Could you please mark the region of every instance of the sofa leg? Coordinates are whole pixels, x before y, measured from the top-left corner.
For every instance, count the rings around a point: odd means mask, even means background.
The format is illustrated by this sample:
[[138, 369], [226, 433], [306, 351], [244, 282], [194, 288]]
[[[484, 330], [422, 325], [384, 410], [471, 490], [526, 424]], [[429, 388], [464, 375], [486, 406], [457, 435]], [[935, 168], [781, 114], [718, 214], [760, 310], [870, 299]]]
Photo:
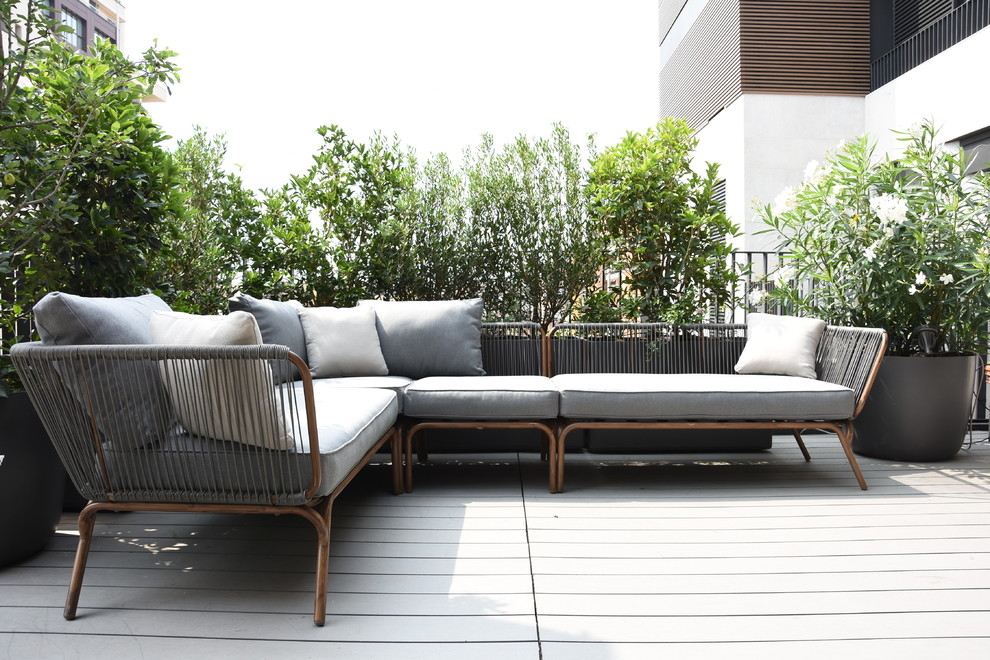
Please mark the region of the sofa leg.
[[93, 505], [89, 505], [80, 512], [78, 519], [79, 539], [63, 615], [66, 620], [75, 620], [76, 612], [91, 543], [95, 525], [95, 515], [100, 509]]
[[321, 627], [325, 624], [326, 616], [329, 558], [330, 522], [333, 503], [332, 496], [320, 504], [320, 512], [312, 512], [308, 515], [304, 514], [312, 523], [316, 529], [317, 535], [316, 591], [314, 605], [314, 624]]
[[566, 439], [571, 430], [573, 430], [573, 426], [564, 427], [561, 431], [559, 423], [555, 432], [556, 453], [556, 482], [554, 492], [559, 493], [563, 492], [564, 488], [564, 475]]
[[403, 434], [401, 426], [397, 426], [394, 434], [390, 442], [392, 467], [393, 490], [393, 495], [398, 495], [405, 492], [403, 455]]
[[842, 424], [837, 429], [837, 433], [844, 452], [851, 467], [862, 490], [868, 490], [868, 485], [858, 465], [858, 463], [852, 450], [852, 442], [853, 428], [851, 424]]
[[809, 452], [804, 442], [799, 430], [793, 428], [792, 432], [803, 455], [806, 461], [809, 462], [811, 461], [811, 457]]
[[412, 441], [415, 434], [415, 430], [409, 430], [404, 436], [402, 441], [403, 447], [403, 466], [404, 472], [403, 479], [405, 492], [410, 494], [413, 490], [413, 475], [412, 452]]

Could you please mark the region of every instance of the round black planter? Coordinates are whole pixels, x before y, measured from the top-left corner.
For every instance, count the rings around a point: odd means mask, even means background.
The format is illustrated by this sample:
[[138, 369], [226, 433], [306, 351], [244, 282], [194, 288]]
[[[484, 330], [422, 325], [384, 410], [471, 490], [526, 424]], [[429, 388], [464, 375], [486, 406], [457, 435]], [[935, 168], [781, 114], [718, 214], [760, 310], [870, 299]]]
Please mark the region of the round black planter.
[[52, 538], [62, 511], [65, 471], [26, 393], [21, 392], [0, 399], [0, 527], [0, 566], [17, 562], [43, 549]]
[[885, 356], [867, 403], [854, 424], [856, 432], [852, 449], [859, 454], [880, 459], [925, 462], [945, 460], [955, 455], [961, 447], [967, 431], [979, 358], [975, 355], [957, 356], [905, 357]]

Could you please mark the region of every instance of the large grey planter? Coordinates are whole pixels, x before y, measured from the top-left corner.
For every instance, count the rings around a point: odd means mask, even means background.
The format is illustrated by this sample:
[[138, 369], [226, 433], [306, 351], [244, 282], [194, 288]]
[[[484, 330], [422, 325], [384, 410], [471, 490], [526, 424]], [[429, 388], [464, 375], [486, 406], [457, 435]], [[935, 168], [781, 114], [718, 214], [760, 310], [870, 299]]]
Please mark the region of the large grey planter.
[[0, 567], [17, 562], [43, 549], [51, 539], [61, 516], [66, 473], [26, 393], [21, 392], [0, 399], [0, 454], [3, 458], [0, 464]]
[[856, 431], [852, 450], [861, 455], [890, 460], [926, 462], [941, 461], [952, 457], [959, 451], [967, 433], [979, 360], [978, 355], [958, 356], [905, 357], [891, 356], [885, 357], [867, 403], [854, 425]]

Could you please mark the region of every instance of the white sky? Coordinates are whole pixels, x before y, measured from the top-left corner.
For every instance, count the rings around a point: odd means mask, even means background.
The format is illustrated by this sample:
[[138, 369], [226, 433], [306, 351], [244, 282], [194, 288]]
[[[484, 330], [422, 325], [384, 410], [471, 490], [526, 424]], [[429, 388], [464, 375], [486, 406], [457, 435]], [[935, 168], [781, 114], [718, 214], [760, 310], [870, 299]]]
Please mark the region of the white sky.
[[228, 139], [228, 166], [238, 167], [248, 188], [274, 188], [307, 170], [320, 141], [315, 131], [320, 125], [338, 124], [353, 138], [365, 140], [375, 131], [398, 135], [404, 145], [414, 147], [421, 159], [443, 150], [459, 163], [461, 151], [489, 131], [499, 144], [520, 135], [548, 136], [554, 122], [561, 122], [581, 144], [588, 133], [595, 133], [599, 147], [612, 145], [629, 130], [642, 131], [658, 121], [658, 21], [656, 0], [352, 0], [228, 1], [222, 0], [130, 0], [126, 2], [124, 49], [134, 58], [157, 38], [158, 45], [178, 52], [181, 79], [167, 102], [146, 105], [157, 123], [174, 138], [188, 138], [195, 123]]

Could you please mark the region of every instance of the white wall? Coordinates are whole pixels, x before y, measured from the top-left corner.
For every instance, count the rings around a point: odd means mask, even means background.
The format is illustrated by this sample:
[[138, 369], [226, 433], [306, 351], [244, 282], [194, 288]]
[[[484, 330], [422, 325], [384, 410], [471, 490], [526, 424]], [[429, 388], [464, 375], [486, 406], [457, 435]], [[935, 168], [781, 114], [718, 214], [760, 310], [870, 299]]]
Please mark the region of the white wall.
[[932, 119], [941, 129], [939, 135], [942, 141], [949, 142], [990, 125], [990, 86], [987, 82], [986, 68], [990, 51], [990, 27], [987, 27], [866, 96], [866, 113], [865, 130], [877, 143], [877, 152], [895, 155], [901, 152], [901, 146], [891, 129], [904, 130], [927, 119]]
[[[704, 174], [706, 163], [713, 162], [719, 164], [719, 176], [726, 180], [726, 212], [730, 219], [741, 226], [746, 216], [748, 202], [745, 196], [745, 143], [744, 116], [742, 98], [727, 107], [713, 118], [708, 124], [697, 133], [699, 142], [694, 154], [692, 165], [694, 170]], [[742, 236], [736, 240], [737, 247], [743, 247]]]
[[704, 161], [719, 162], [721, 175], [726, 181], [727, 213], [745, 232], [735, 243], [742, 250], [772, 250], [778, 242], [773, 235], [758, 233], [766, 227], [756, 219], [755, 207], [770, 203], [787, 187], [800, 184], [809, 161], [819, 161], [842, 140], [861, 134], [864, 124], [864, 99], [859, 97], [759, 94], [746, 94], [725, 109], [697, 134], [699, 139], [695, 164], [699, 169]]

